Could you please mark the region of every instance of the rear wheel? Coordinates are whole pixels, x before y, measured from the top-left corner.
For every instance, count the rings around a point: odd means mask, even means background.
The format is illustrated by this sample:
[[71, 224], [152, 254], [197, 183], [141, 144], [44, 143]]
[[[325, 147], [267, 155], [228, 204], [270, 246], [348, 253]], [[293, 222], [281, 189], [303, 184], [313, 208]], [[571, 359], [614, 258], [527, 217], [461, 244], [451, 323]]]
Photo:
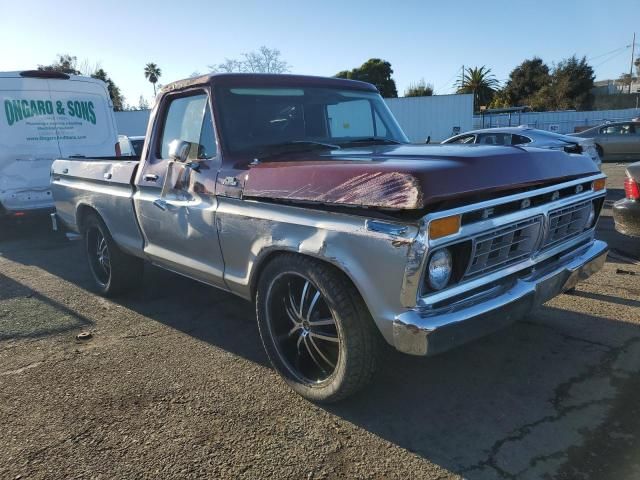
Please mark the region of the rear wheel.
[[105, 296], [114, 296], [132, 289], [139, 285], [143, 274], [143, 261], [136, 257], [126, 254], [116, 245], [103, 221], [96, 214], [90, 214], [84, 222], [83, 229], [84, 242], [89, 268], [93, 278], [95, 286], [99, 293]]
[[358, 292], [344, 275], [333, 267], [303, 256], [288, 254], [276, 258], [266, 266], [260, 278], [256, 298], [258, 325], [264, 346], [273, 366], [295, 392], [313, 401], [330, 403], [340, 400], [356, 392], [370, 381], [377, 365], [380, 343], [380, 336]]
[[603, 153], [604, 155], [603, 148], [598, 144], [597, 143], [595, 147], [599, 157], [600, 157], [600, 160], [603, 161]]

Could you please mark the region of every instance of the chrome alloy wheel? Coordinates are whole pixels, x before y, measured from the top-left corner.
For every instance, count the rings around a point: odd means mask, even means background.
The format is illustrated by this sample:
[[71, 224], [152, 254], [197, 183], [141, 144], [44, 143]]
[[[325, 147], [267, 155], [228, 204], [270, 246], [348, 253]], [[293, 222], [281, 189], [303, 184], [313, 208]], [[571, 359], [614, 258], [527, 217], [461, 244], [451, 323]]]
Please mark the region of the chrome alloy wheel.
[[90, 265], [92, 272], [97, 280], [103, 285], [108, 284], [111, 274], [111, 265], [110, 254], [107, 241], [102, 231], [98, 228], [91, 228], [87, 233], [87, 251], [89, 255]]
[[309, 279], [298, 273], [289, 272], [278, 275], [270, 284], [267, 297], [267, 324], [278, 354], [290, 373], [303, 383], [310, 384], [323, 383], [333, 375], [340, 358], [342, 339], [340, 328], [320, 291]]

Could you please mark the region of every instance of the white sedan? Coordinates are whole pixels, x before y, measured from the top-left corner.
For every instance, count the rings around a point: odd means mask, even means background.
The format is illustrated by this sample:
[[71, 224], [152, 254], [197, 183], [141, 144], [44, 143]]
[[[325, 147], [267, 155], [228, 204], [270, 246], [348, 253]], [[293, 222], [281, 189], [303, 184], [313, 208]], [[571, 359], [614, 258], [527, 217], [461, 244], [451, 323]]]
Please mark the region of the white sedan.
[[452, 137], [442, 142], [444, 144], [470, 144], [511, 145], [525, 145], [550, 149], [561, 149], [569, 153], [584, 154], [590, 157], [600, 170], [601, 167], [601, 159], [598, 153], [594, 140], [590, 138], [573, 137], [543, 130], [526, 127], [504, 127], [483, 129], [466, 132]]

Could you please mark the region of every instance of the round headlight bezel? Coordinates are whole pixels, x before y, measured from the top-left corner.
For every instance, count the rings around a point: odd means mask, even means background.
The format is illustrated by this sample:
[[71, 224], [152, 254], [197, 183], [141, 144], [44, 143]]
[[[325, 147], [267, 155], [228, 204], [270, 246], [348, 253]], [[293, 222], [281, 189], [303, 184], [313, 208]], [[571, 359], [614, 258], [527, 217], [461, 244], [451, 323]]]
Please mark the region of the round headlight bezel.
[[426, 275], [427, 285], [432, 291], [439, 291], [445, 288], [450, 283], [453, 272], [453, 260], [451, 252], [448, 248], [442, 248], [435, 251], [431, 254], [427, 263]]

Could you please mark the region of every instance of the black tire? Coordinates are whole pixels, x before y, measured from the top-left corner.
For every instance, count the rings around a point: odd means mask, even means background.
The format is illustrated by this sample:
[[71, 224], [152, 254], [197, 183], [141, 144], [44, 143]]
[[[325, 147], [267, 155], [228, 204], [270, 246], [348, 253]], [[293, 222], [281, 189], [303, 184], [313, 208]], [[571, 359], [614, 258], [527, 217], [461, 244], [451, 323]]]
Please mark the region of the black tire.
[[97, 292], [103, 296], [110, 297], [124, 293], [136, 288], [142, 281], [144, 264], [142, 259], [126, 254], [116, 245], [102, 219], [96, 214], [89, 214], [83, 223], [83, 238], [88, 264]]
[[601, 161], [604, 161], [603, 157], [604, 155], [603, 148], [598, 144], [597, 143], [595, 147]]
[[360, 295], [346, 276], [334, 267], [308, 257], [294, 254], [283, 254], [270, 261], [263, 270], [258, 282], [256, 297], [256, 311], [259, 330], [265, 350], [274, 368], [294, 391], [312, 401], [320, 403], [332, 403], [343, 399], [361, 389], [371, 381], [378, 364], [382, 339]]

